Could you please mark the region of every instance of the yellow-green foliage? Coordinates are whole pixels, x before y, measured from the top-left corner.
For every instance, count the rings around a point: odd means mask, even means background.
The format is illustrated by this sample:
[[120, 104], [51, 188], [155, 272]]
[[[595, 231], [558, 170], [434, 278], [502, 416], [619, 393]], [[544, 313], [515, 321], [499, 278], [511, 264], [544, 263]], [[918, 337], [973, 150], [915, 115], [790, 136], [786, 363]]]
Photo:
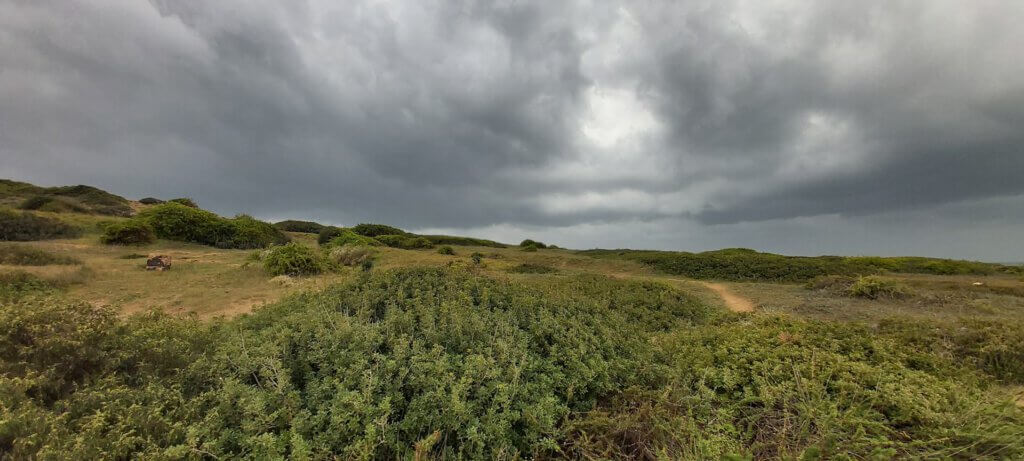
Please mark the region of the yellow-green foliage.
[[665, 285], [587, 276], [485, 278], [460, 270], [420, 268], [367, 274], [320, 292], [299, 294], [236, 319], [205, 324], [153, 314], [121, 319], [113, 312], [42, 294], [0, 304], [0, 445], [4, 457], [15, 459], [465, 459], [1024, 459], [1024, 412], [999, 393], [997, 383], [1022, 385], [1023, 325], [970, 322], [954, 326], [908, 322], [881, 323], [877, 328], [757, 315], [734, 316], [716, 310]]
[[145, 220], [154, 230], [157, 237], [170, 240], [190, 242], [226, 248], [239, 248], [243, 249], [264, 248], [271, 245], [287, 243], [289, 238], [275, 227], [246, 215], [240, 215], [233, 219], [227, 219], [210, 212], [178, 203], [173, 200], [152, 207], [139, 214], [139, 219]]
[[317, 251], [308, 247], [293, 242], [284, 245], [272, 247], [261, 255], [263, 267], [269, 275], [289, 275], [294, 276], [319, 274], [325, 270], [325, 262], [322, 255]]
[[373, 238], [386, 246], [397, 248], [406, 249], [428, 249], [434, 247], [433, 243], [429, 240], [425, 238], [416, 236], [409, 234], [403, 235], [380, 235]]
[[331, 247], [351, 245], [360, 246], [382, 246], [381, 242], [371, 237], [368, 237], [357, 234], [350, 230], [342, 229], [326, 244]]
[[81, 229], [52, 218], [36, 215], [30, 212], [17, 212], [0, 208], [0, 240], [9, 241], [30, 241], [63, 238], [72, 238], [81, 235]]
[[857, 279], [850, 287], [846, 289], [846, 293], [851, 296], [873, 299], [885, 298], [894, 299], [904, 298], [911, 295], [910, 289], [897, 281], [876, 276], [865, 276]]
[[142, 219], [132, 219], [124, 221], [112, 223], [106, 225], [100, 239], [103, 244], [119, 245], [143, 245], [153, 243], [156, 239], [156, 234], [151, 225], [146, 221]]
[[329, 256], [330, 261], [336, 264], [353, 267], [358, 266], [367, 261], [372, 261], [376, 255], [377, 250], [372, 247], [366, 246], [360, 246], [348, 245], [330, 249]]
[[58, 255], [52, 253], [35, 247], [24, 244], [16, 244], [4, 243], [0, 245], [0, 264], [18, 265], [27, 266], [38, 266], [60, 264], [82, 264], [79, 260], [70, 256]]
[[454, 249], [450, 246], [443, 246], [439, 248], [438, 248], [437, 252], [440, 254], [445, 255], [455, 255], [455, 253]]

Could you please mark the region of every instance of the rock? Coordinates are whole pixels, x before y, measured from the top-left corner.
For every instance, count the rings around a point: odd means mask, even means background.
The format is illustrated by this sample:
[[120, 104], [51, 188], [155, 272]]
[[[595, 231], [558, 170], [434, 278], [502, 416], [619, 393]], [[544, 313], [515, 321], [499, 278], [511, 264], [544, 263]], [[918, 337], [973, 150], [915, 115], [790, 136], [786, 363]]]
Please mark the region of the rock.
[[160, 271], [169, 270], [171, 267], [171, 259], [169, 256], [161, 255], [155, 255], [157, 256], [152, 256], [147, 259], [146, 268], [148, 270], [153, 270]]
[[982, 282], [975, 282], [971, 285], [976, 286], [982, 286], [985, 284]]

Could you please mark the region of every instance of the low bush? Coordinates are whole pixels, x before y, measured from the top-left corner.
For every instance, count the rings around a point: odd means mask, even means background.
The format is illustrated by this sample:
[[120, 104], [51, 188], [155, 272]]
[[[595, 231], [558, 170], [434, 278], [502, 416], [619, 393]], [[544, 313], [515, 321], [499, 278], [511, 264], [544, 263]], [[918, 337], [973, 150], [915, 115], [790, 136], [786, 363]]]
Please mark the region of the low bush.
[[558, 272], [558, 270], [552, 267], [538, 264], [527, 263], [523, 263], [508, 269], [508, 272], [526, 274], [545, 274]]
[[228, 245], [229, 248], [246, 249], [265, 248], [272, 245], [282, 245], [290, 242], [290, 238], [277, 228], [270, 224], [256, 219], [247, 215], [240, 215], [230, 220], [234, 228], [234, 232]]
[[140, 203], [147, 205], [154, 205], [164, 203], [164, 201], [156, 198], [151, 197], [147, 197], [139, 200]]
[[485, 257], [486, 256], [482, 253], [478, 252], [475, 252], [471, 254], [471, 259], [473, 263], [478, 265], [482, 263], [482, 261]]
[[303, 245], [292, 242], [284, 245], [273, 247], [265, 251], [261, 258], [264, 270], [271, 275], [286, 275], [290, 276], [313, 275], [323, 272], [325, 268], [325, 262], [320, 254], [316, 251]]
[[0, 240], [9, 241], [30, 241], [63, 238], [73, 238], [82, 234], [80, 229], [56, 219], [36, 215], [30, 212], [17, 212], [0, 209]]
[[12, 244], [6, 243], [0, 245], [0, 264], [27, 266], [62, 265], [81, 264], [80, 260], [69, 256], [57, 255], [41, 249], [23, 244]]
[[438, 248], [437, 252], [440, 254], [445, 255], [454, 255], [456, 254], [454, 250], [451, 246], [443, 246], [439, 248]]
[[873, 299], [885, 298], [890, 299], [899, 299], [909, 297], [911, 293], [908, 287], [894, 280], [875, 276], [865, 276], [857, 279], [846, 291], [847, 294], [854, 297], [859, 297]]
[[[12, 303], [28, 296], [49, 293], [59, 288], [56, 284], [33, 274], [21, 270], [10, 272], [0, 272], [0, 305], [7, 303]], [[0, 435], [0, 441], [2, 441], [4, 436]]]
[[285, 220], [273, 224], [275, 227], [283, 231], [305, 233], [319, 234], [326, 226], [320, 224], [315, 222], [294, 220]]
[[341, 235], [344, 231], [344, 229], [338, 227], [332, 226], [325, 226], [318, 234], [318, 241], [317, 239], [319, 245], [325, 245], [329, 243], [332, 239]]
[[541, 242], [536, 241], [529, 239], [525, 239], [518, 245], [521, 247], [535, 247], [538, 249], [544, 249], [548, 247]]
[[422, 235], [422, 237], [437, 245], [479, 246], [498, 248], [505, 248], [507, 245], [490, 240], [465, 237], [441, 235]]
[[208, 211], [183, 205], [173, 201], [151, 207], [139, 214], [139, 218], [150, 224], [159, 238], [178, 241], [190, 242], [226, 248], [251, 249], [289, 242], [288, 237], [271, 225], [246, 215], [241, 215], [233, 219], [226, 219]]
[[350, 230], [344, 229], [338, 235], [332, 238], [327, 245], [330, 247], [351, 245], [360, 246], [381, 246], [382, 243], [373, 238], [364, 236], [357, 234]]
[[838, 275], [829, 275], [825, 276], [818, 276], [810, 280], [805, 284], [805, 288], [811, 290], [821, 290], [839, 294], [845, 294], [856, 281], [853, 277]]
[[329, 254], [329, 259], [336, 264], [352, 267], [359, 266], [366, 261], [373, 261], [378, 251], [372, 247], [366, 246], [357, 246], [349, 245], [332, 249]]
[[133, 219], [114, 223], [112, 223], [106, 226], [103, 233], [100, 238], [102, 243], [112, 245], [143, 245], [152, 243], [156, 241], [156, 234], [152, 226], [144, 220], [140, 219]]
[[429, 249], [434, 247], [434, 244], [429, 240], [425, 238], [409, 235], [381, 235], [374, 238], [384, 245], [391, 247], [405, 249]]
[[375, 237], [383, 235], [403, 235], [407, 233], [400, 229], [390, 226], [379, 224], [371, 224], [364, 223], [354, 226], [351, 230], [357, 234], [368, 237]]
[[524, 246], [521, 246], [521, 251], [528, 252], [534, 252], [538, 251], [538, 246], [534, 244], [528, 244]]
[[183, 197], [184, 198], [177, 198], [169, 200], [168, 202], [175, 203], [186, 206], [190, 208], [194, 208], [198, 209], [199, 207], [197, 203], [193, 200], [191, 198], [187, 198]]

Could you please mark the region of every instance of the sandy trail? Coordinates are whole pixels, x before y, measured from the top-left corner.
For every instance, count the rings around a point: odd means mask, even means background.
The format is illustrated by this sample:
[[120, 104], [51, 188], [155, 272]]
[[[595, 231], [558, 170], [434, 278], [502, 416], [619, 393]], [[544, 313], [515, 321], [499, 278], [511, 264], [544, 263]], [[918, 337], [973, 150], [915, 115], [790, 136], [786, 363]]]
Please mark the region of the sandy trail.
[[705, 282], [700, 283], [720, 296], [728, 309], [734, 312], [753, 312], [755, 308], [754, 304], [749, 300], [735, 294], [727, 287], [719, 283]]

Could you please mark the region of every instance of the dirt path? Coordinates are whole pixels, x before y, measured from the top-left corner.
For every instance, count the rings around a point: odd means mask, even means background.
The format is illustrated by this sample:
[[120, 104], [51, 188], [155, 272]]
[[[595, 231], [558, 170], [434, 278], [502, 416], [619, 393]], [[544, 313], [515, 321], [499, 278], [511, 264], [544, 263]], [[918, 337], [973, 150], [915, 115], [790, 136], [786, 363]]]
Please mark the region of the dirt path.
[[728, 309], [734, 312], [753, 312], [755, 307], [751, 301], [735, 294], [724, 285], [719, 283], [705, 282], [700, 283], [720, 296]]

